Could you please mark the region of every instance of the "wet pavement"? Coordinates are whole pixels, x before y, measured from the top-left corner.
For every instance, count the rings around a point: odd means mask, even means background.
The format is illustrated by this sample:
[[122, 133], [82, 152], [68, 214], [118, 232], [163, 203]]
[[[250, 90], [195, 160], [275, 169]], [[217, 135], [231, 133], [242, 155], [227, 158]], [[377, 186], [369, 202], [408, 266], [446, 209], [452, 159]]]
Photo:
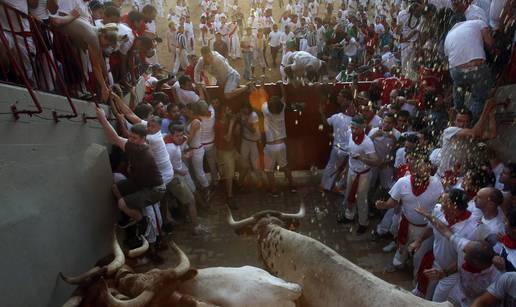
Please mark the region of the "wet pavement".
[[[306, 206], [306, 216], [302, 221], [298, 232], [316, 239], [330, 247], [354, 263], [387, 281], [398, 285], [411, 291], [411, 273], [409, 269], [392, 273], [383, 272], [385, 266], [392, 258], [395, 253], [384, 253], [381, 248], [389, 243], [391, 239], [382, 239], [372, 242], [370, 233], [378, 219], [372, 219], [368, 232], [360, 236], [355, 235], [357, 224], [342, 225], [336, 222], [338, 207], [342, 202], [342, 197], [332, 193], [323, 193], [318, 190], [318, 176], [314, 174], [303, 174], [295, 176], [298, 187], [298, 193], [292, 193], [285, 189], [281, 193], [280, 198], [274, 198], [262, 191], [235, 194], [235, 200], [241, 208], [232, 211], [236, 220], [247, 217], [256, 212], [267, 209], [271, 209], [294, 213], [298, 211], [302, 199]], [[246, 265], [263, 267], [257, 252], [257, 246], [255, 238], [250, 236], [239, 236], [232, 231], [226, 221], [226, 210], [222, 200], [222, 192], [218, 191], [212, 201], [216, 212], [212, 214], [204, 214], [200, 208], [200, 222], [209, 229], [210, 234], [196, 235], [192, 234], [192, 227], [186, 220], [175, 226], [173, 233], [164, 238], [165, 242], [172, 240], [187, 254], [193, 267], [200, 268], [219, 266], [227, 266], [236, 267]], [[168, 249], [159, 253], [166, 261], [161, 267], [172, 266], [176, 265], [177, 257], [172, 249]]]

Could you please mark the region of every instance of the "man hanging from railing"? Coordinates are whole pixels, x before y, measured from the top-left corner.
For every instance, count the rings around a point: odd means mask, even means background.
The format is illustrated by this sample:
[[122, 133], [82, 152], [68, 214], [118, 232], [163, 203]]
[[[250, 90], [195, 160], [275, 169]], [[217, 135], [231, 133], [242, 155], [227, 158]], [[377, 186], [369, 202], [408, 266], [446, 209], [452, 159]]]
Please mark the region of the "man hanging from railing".
[[[64, 34], [70, 37], [70, 40], [73, 46], [78, 48], [83, 51], [88, 51], [89, 61], [91, 65], [92, 76], [90, 74], [88, 62], [81, 61], [81, 59], [76, 59], [80, 62], [76, 65], [82, 68], [82, 71], [92, 87], [97, 89], [100, 94], [101, 101], [106, 101], [109, 95], [109, 90], [106, 79], [107, 75], [107, 71], [105, 63], [103, 60], [103, 51], [110, 49], [116, 48], [118, 41], [118, 28], [115, 23], [106, 25], [98, 29], [82, 18], [76, 11], [72, 11], [72, 15], [68, 16], [51, 16], [51, 25]], [[96, 81], [96, 87], [91, 81]]]

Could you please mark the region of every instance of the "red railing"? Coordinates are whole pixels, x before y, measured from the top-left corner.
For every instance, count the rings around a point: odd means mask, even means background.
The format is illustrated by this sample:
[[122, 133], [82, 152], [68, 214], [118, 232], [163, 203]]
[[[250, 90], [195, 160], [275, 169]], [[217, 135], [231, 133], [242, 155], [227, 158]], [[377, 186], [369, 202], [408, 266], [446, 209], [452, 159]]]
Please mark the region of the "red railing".
[[60, 89], [56, 92], [65, 96], [72, 111], [67, 114], [61, 114], [56, 111], [51, 112], [56, 123], [61, 118], [74, 118], [78, 116], [77, 111], [74, 105], [67, 87], [59, 71], [58, 66], [54, 60], [48, 48], [46, 48], [48, 41], [44, 41], [43, 34], [51, 35], [49, 29], [44, 25], [30, 16], [2, 2], [0, 8], [3, 12], [8, 26], [6, 30], [0, 21], [0, 37], [1, 41], [10, 63], [10, 67], [14, 68], [15, 76], [9, 76], [9, 72], [3, 72], [3, 82], [16, 83], [25, 87], [29, 93], [37, 110], [27, 110], [29, 109], [18, 110], [14, 104], [10, 107], [16, 120], [20, 114], [26, 114], [30, 116], [34, 114], [39, 114], [43, 112], [41, 104], [34, 92], [35, 86], [40, 90], [45, 90], [50, 91]]

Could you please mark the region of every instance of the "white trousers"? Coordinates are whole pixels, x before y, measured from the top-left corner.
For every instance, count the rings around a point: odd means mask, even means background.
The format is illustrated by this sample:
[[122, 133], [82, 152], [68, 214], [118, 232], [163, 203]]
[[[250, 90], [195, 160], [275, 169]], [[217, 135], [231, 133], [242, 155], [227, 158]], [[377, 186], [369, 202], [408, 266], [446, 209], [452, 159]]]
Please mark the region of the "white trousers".
[[208, 180], [204, 171], [204, 165], [203, 163], [205, 152], [204, 146], [200, 148], [192, 150], [192, 156], [191, 160], [195, 178], [199, 184], [202, 188], [205, 188], [209, 186], [209, 184]]
[[322, 175], [321, 182], [321, 187], [325, 190], [331, 191], [333, 189], [335, 181], [341, 170], [343, 165], [347, 160], [348, 156], [347, 152], [341, 150], [335, 147], [333, 147], [330, 154], [330, 157], [324, 170]]

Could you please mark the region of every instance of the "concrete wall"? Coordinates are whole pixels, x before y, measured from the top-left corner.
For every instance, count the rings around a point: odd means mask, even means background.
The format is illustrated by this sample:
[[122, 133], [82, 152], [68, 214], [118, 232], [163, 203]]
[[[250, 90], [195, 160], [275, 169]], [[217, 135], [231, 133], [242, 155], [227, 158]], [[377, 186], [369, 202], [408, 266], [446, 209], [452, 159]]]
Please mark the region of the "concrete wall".
[[[68, 105], [60, 96], [38, 93], [45, 109], [41, 117], [30, 117], [24, 115], [16, 122], [9, 113], [11, 104], [18, 101], [18, 109], [30, 106], [31, 101], [24, 89], [0, 85], [0, 202], [2, 210], [0, 217], [0, 244], [3, 250], [0, 256], [0, 306], [60, 306], [74, 289], [59, 279], [58, 273], [77, 274], [89, 268], [101, 257], [110, 252], [111, 229], [116, 217], [116, 212], [110, 190], [112, 180], [103, 131], [95, 121], [89, 120], [86, 125], [79, 119], [63, 120], [55, 124], [50, 112], [54, 109], [67, 113]], [[94, 116], [96, 111], [91, 103], [74, 101], [79, 112]]]
[[497, 101], [504, 101], [508, 99], [510, 102], [506, 108], [498, 107], [496, 116], [497, 120], [497, 129], [498, 137], [491, 143], [504, 161], [509, 161], [516, 162], [516, 85], [508, 85], [510, 86], [501, 87], [497, 93]]

